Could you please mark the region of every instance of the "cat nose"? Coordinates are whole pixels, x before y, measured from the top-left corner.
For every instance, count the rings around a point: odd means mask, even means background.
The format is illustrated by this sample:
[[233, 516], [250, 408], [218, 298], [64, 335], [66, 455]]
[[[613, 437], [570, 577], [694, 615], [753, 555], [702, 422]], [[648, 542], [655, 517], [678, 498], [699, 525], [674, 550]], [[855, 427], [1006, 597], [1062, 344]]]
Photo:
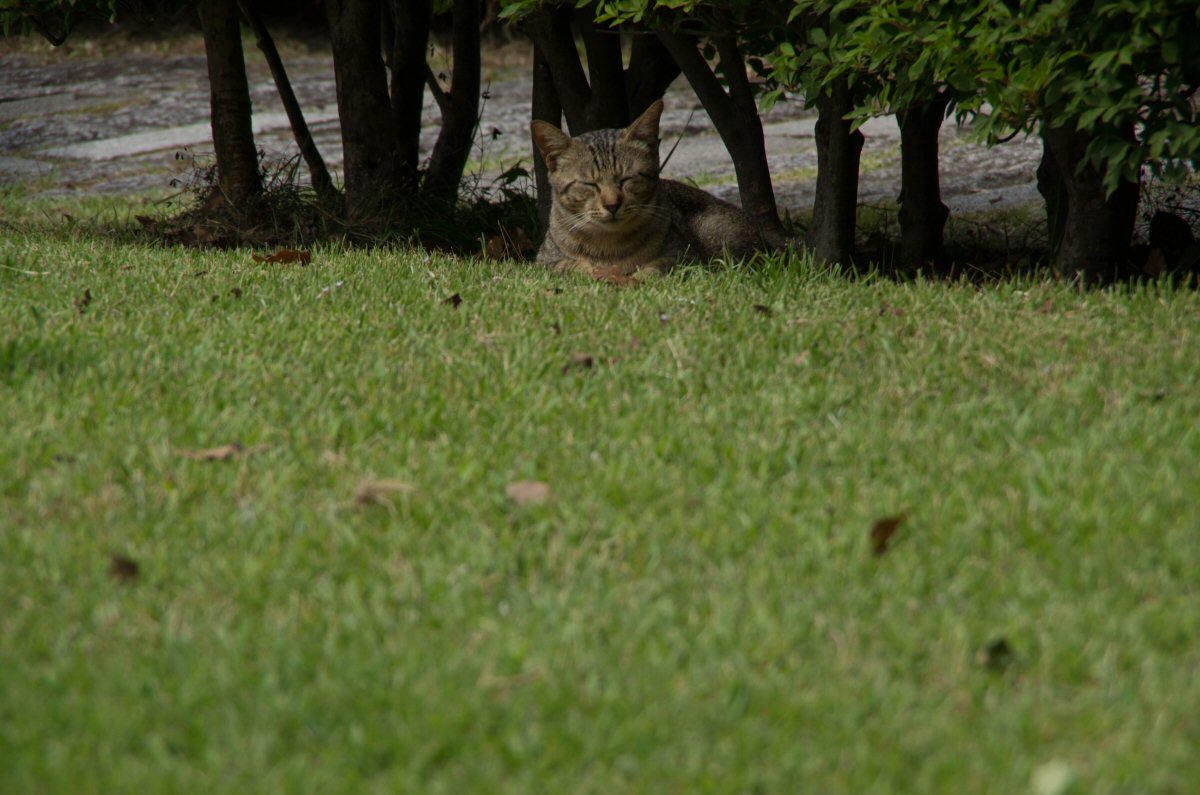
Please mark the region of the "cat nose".
[[621, 198], [619, 197], [612, 200], [603, 200], [603, 207], [613, 216], [615, 216], [621, 206], [622, 202]]

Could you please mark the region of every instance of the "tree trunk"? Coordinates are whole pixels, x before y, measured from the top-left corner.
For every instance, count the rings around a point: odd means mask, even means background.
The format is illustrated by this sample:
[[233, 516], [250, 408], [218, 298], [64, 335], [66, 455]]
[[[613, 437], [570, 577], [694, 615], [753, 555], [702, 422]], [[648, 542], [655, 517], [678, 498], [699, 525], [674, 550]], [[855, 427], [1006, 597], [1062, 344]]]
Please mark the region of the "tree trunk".
[[629, 110], [620, 34], [608, 28], [599, 29], [594, 21], [596, 10], [593, 4], [576, 10], [575, 19], [586, 54], [590, 92], [588, 101], [586, 122], [588, 129], [623, 128], [632, 121]]
[[1103, 183], [1104, 174], [1085, 161], [1086, 150], [1092, 138], [1089, 133], [1076, 130], [1072, 120], [1059, 127], [1043, 127], [1042, 135], [1064, 184], [1067, 207], [1061, 244], [1055, 259], [1055, 268], [1064, 276], [1079, 276], [1088, 282], [1104, 282], [1112, 279], [1126, 260], [1131, 240], [1139, 196], [1139, 187], [1136, 182], [1122, 181], [1112, 196], [1107, 196]]
[[349, 214], [353, 217], [364, 219], [399, 200], [401, 183], [397, 139], [388, 92], [383, 61], [378, 47], [381, 13], [380, 0], [326, 0], [325, 6], [329, 24], [343, 147], [344, 180]]
[[846, 80], [842, 77], [817, 99], [818, 117], [815, 127], [818, 167], [812, 226], [806, 243], [818, 262], [850, 264], [853, 255], [856, 219], [859, 161], [864, 139], [860, 130], [851, 131], [851, 123], [843, 117], [853, 109], [853, 96]]
[[1047, 219], [1047, 236], [1052, 256], [1056, 257], [1061, 248], [1067, 215], [1067, 204], [1066, 185], [1052, 149], [1043, 132], [1043, 154], [1036, 173], [1038, 190], [1044, 200]]
[[630, 49], [629, 66], [624, 72], [630, 119], [637, 118], [654, 102], [662, 98], [669, 86], [681, 73], [681, 69], [655, 35], [638, 33], [634, 35]]
[[728, 95], [691, 38], [674, 32], [662, 31], [658, 36], [687, 78], [721, 137], [734, 163], [743, 210], [754, 217], [768, 230], [775, 233], [782, 232], [774, 196], [770, 173], [766, 158], [763, 131], [740, 52], [733, 38], [719, 36], [716, 40], [721, 70], [730, 86]]
[[481, 0], [455, 0], [453, 8], [453, 62], [451, 90], [444, 106], [441, 127], [430, 161], [423, 186], [423, 194], [436, 202], [451, 206], [455, 203], [464, 168], [469, 157], [478, 121], [481, 80], [480, 39]]
[[393, 119], [397, 133], [398, 170], [402, 185], [407, 189], [415, 189], [418, 183], [420, 164], [420, 137], [425, 86], [428, 69], [426, 54], [432, 17], [432, 0], [389, 0], [392, 21], [393, 35], [389, 45], [391, 52], [390, 62], [391, 76], [390, 96]]
[[559, 5], [552, 5], [531, 16], [526, 28], [548, 67], [548, 72], [567, 122], [569, 133], [575, 135], [598, 129], [624, 127], [630, 120], [621, 60], [619, 36], [598, 32], [583, 12], [577, 18], [589, 61], [589, 71], [585, 73], [575, 41], [571, 8]]
[[201, 0], [198, 8], [204, 36], [210, 86], [211, 125], [216, 156], [219, 189], [226, 202], [234, 208], [241, 209], [261, 193], [262, 185], [251, 121], [251, 104], [245, 68], [236, 0]]
[[[545, 121], [560, 127], [562, 122], [562, 108], [555, 90], [551, 69], [539, 46], [535, 43], [533, 60], [532, 119]], [[532, 148], [540, 229], [546, 230], [548, 226], [552, 197], [546, 164], [539, 148], [531, 143]]]
[[949, 94], [939, 93], [933, 100], [915, 105], [898, 114], [897, 118], [901, 133], [902, 186], [900, 195], [901, 261], [908, 266], [942, 265], [945, 258], [943, 231], [950, 209], [941, 201], [938, 166], [938, 138], [949, 100]]
[[272, 37], [262, 20], [245, 0], [239, 0], [238, 4], [244, 17], [255, 34], [258, 46], [269, 66], [282, 103], [288, 116], [295, 140], [308, 169], [314, 190], [322, 204], [335, 207], [340, 201], [340, 196], [334, 186], [324, 161], [314, 142]]

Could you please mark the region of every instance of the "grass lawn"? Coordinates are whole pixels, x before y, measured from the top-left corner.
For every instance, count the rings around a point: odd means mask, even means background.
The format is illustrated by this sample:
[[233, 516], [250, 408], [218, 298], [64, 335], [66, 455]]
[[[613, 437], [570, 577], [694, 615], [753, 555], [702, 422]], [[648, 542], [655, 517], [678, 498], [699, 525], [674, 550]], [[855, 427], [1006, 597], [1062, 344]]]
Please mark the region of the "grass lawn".
[[[645, 287], [625, 288], [548, 275], [527, 264], [449, 258], [406, 250], [315, 249], [310, 265], [256, 263], [247, 252], [201, 252], [91, 239], [68, 225], [4, 224], [0, 236], [0, 793], [1185, 793], [1200, 776], [1200, 292], [1154, 287], [1082, 293], [1069, 285], [1031, 279], [984, 286], [845, 278], [795, 264], [715, 273], [689, 269]], [[905, 514], [883, 555], [872, 550], [876, 521]], [[548, 484], [549, 499], [522, 502], [509, 487], [523, 480]]]

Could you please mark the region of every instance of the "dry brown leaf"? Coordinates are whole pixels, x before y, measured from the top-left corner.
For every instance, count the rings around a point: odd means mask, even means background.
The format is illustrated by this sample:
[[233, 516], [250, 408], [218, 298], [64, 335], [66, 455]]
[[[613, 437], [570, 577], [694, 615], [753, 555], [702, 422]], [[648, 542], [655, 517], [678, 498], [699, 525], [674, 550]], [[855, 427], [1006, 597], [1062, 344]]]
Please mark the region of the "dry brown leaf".
[[197, 450], [180, 449], [175, 452], [182, 457], [200, 461], [223, 461], [254, 453], [266, 449], [267, 445], [258, 445], [247, 448], [243, 444], [237, 442], [212, 448]]
[[769, 306], [762, 304], [754, 304], [753, 307], [754, 311], [757, 313], [768, 317], [773, 315], [773, 310]]
[[589, 370], [595, 365], [595, 358], [590, 354], [579, 352], [572, 353], [568, 361], [563, 367], [563, 372], [568, 373], [573, 370]]
[[460, 294], [456, 292], [448, 297], [443, 299], [441, 303], [448, 305], [455, 309], [459, 307], [463, 301], [463, 300]]
[[875, 522], [872, 528], [870, 536], [873, 555], [880, 556], [887, 551], [892, 540], [901, 525], [907, 517], [909, 512], [905, 511], [897, 515], [880, 519]]
[[495, 235], [488, 239], [485, 248], [485, 256], [490, 259], [500, 260], [505, 258], [508, 250], [507, 244], [502, 235]]
[[903, 317], [907, 314], [903, 309], [896, 307], [889, 303], [885, 302], [880, 305], [879, 313], [881, 316], [885, 315], [889, 315], [897, 317]]
[[83, 315], [86, 311], [92, 301], [92, 295], [89, 289], [85, 289], [84, 293], [79, 297], [75, 299], [74, 304], [77, 313]]
[[1016, 660], [1016, 653], [1006, 638], [1001, 637], [993, 640], [976, 653], [976, 663], [980, 666], [993, 673], [1002, 673], [1013, 665]]
[[360, 485], [355, 494], [355, 502], [360, 505], [391, 505], [389, 497], [399, 495], [409, 495], [417, 492], [417, 487], [412, 483], [397, 479], [387, 479], [369, 480]]
[[811, 358], [811, 351], [805, 350], [793, 358], [792, 364], [796, 366], [804, 366], [808, 364]]
[[252, 255], [253, 260], [260, 263], [268, 264], [272, 263], [283, 264], [299, 263], [305, 265], [311, 262], [312, 255], [308, 251], [293, 249], [280, 249], [268, 256], [256, 255]]
[[140, 571], [137, 562], [128, 557], [121, 555], [113, 554], [110, 560], [110, 564], [108, 572], [110, 577], [121, 582], [130, 582], [138, 578]]
[[552, 498], [553, 494], [551, 487], [545, 482], [531, 480], [511, 482], [505, 489], [506, 496], [519, 506], [544, 504]]
[[517, 227], [512, 228], [501, 226], [499, 233], [491, 237], [487, 242], [485, 249], [485, 254], [488, 258], [498, 260], [511, 257], [518, 258], [527, 258], [534, 248], [533, 242], [523, 228]]

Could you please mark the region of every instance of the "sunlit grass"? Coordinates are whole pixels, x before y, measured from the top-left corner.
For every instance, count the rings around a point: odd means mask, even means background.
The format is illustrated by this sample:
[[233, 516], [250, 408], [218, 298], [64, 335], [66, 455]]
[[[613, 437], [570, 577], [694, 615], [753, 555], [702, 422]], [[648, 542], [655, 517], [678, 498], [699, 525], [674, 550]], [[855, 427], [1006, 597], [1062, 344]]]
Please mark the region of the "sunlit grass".
[[[691, 268], [637, 289], [552, 277], [530, 265], [450, 258], [416, 251], [315, 249], [310, 266], [257, 264], [246, 251], [208, 252], [107, 242], [80, 227], [10, 217], [0, 244], [0, 684], [0, 792], [631, 792], [1014, 793], [1056, 770], [1080, 792], [1184, 792], [1199, 775], [1200, 549], [1200, 295], [1159, 287], [1081, 293], [1071, 285], [1026, 279], [985, 286], [841, 277], [797, 261], [715, 272]], [[549, 484], [549, 502], [516, 506], [505, 490], [521, 479]], [[908, 512], [885, 555], [871, 554], [874, 522]], [[245, 450], [222, 461], [196, 460], [195, 453], [237, 443]]]

